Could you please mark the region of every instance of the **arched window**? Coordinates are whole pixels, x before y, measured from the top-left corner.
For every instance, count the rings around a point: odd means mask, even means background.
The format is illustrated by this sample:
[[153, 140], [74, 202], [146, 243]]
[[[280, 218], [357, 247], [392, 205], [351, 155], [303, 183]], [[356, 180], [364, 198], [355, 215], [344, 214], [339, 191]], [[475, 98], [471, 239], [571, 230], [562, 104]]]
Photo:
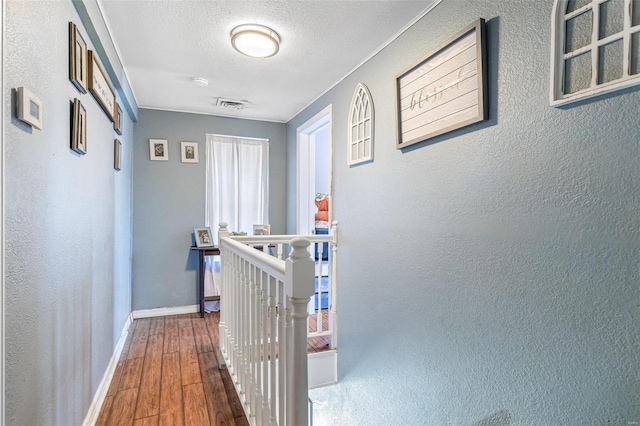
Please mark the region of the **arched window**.
[[551, 105], [560, 105], [640, 84], [640, 0], [555, 0], [552, 18], [552, 35], [551, 86], [550, 97]]
[[348, 164], [351, 165], [367, 161], [373, 160], [373, 144], [374, 118], [373, 105], [369, 91], [363, 84], [359, 82], [354, 93], [350, 109], [349, 120], [349, 143]]

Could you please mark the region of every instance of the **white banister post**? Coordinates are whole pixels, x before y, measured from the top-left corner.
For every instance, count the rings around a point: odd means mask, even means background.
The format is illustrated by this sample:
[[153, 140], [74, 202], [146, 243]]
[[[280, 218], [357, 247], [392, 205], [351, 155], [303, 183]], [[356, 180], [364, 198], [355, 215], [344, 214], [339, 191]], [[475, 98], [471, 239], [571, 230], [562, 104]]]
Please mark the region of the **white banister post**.
[[310, 256], [308, 249], [310, 242], [304, 238], [297, 237], [290, 241], [292, 251], [285, 264], [285, 292], [292, 304], [292, 317], [293, 321], [292, 339], [290, 343], [291, 355], [288, 360], [287, 383], [287, 406], [286, 421], [287, 425], [300, 426], [308, 423], [308, 402], [307, 341], [307, 321], [308, 315], [307, 308], [310, 298], [314, 293], [314, 261]]
[[330, 249], [330, 257], [331, 261], [330, 265], [331, 269], [330, 276], [330, 292], [331, 300], [329, 301], [330, 305], [329, 320], [329, 328], [332, 332], [330, 339], [330, 349], [336, 349], [338, 344], [337, 337], [337, 287], [336, 283], [337, 271], [336, 255], [338, 248], [338, 222], [333, 220], [331, 228], [332, 241]]
[[225, 237], [228, 237], [230, 234], [228, 228], [228, 224], [225, 222], [220, 222], [219, 224], [218, 241], [218, 245], [220, 245], [220, 240]]

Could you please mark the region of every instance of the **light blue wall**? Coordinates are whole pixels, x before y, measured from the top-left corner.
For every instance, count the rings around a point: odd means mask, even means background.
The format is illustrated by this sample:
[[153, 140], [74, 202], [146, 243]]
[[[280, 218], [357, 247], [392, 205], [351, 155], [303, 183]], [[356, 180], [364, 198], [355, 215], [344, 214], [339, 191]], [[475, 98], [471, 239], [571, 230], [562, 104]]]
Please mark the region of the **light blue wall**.
[[[338, 263], [339, 385], [314, 391], [316, 424], [383, 425], [476, 425], [623, 424], [640, 421], [640, 213], [640, 126], [640, 91], [633, 89], [561, 109], [549, 107], [550, 19], [553, 1], [445, 1], [379, 54], [287, 124], [287, 229], [295, 230], [295, 129], [329, 104], [333, 104], [334, 178], [334, 217], [340, 224]], [[490, 121], [444, 135], [401, 152], [396, 149], [394, 77], [479, 17], [487, 19], [488, 38]], [[347, 167], [346, 124], [351, 97], [358, 81], [366, 84], [372, 93], [376, 116], [375, 162], [359, 166]]]
[[[4, 68], [5, 123], [3, 147], [5, 158], [6, 258], [5, 334], [6, 364], [5, 424], [10, 425], [78, 425], [82, 423], [130, 312], [131, 286], [131, 145], [132, 121], [124, 117], [122, 171], [113, 170], [113, 146], [115, 134], [111, 123], [90, 94], [80, 94], [68, 79], [68, 21], [76, 22], [87, 41], [86, 32], [71, 1], [44, 2], [16, 1], [6, 1]], [[12, 90], [22, 85], [31, 89], [43, 102], [43, 130], [33, 129], [12, 117]], [[70, 150], [70, 99], [79, 98], [87, 110], [87, 155], [81, 156]]]
[[[188, 250], [192, 243], [193, 228], [204, 226], [205, 203], [206, 133], [213, 133], [248, 137], [269, 138], [270, 195], [269, 214], [272, 233], [283, 233], [285, 225], [285, 124], [144, 109], [140, 109], [133, 135], [134, 145], [134, 162], [133, 289], [133, 310], [192, 305], [197, 304], [197, 254]], [[149, 138], [169, 140], [169, 161], [150, 161], [149, 156]], [[180, 156], [180, 141], [199, 142], [199, 164], [181, 163]]]

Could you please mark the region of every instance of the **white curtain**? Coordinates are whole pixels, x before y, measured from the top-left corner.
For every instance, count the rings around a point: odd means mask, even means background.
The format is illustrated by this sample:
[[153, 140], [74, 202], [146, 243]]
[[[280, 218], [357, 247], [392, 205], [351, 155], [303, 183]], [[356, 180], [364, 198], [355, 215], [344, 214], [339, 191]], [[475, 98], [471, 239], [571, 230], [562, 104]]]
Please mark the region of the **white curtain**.
[[[268, 139], [252, 139], [208, 134], [206, 138], [206, 168], [205, 225], [210, 227], [216, 241], [220, 222], [227, 222], [229, 231], [236, 232], [244, 231], [250, 236], [253, 232], [253, 224], [268, 224]], [[219, 259], [207, 258], [205, 268], [205, 292], [206, 296], [219, 294], [215, 284], [219, 270]], [[206, 310], [217, 310], [217, 304], [212, 304]]]

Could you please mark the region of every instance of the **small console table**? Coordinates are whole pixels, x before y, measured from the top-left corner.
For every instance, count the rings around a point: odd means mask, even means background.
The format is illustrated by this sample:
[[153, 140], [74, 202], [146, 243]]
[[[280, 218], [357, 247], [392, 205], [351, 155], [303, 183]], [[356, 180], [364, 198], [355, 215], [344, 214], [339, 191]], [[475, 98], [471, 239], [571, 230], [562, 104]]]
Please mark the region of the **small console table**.
[[199, 253], [199, 294], [200, 314], [201, 318], [204, 317], [204, 309], [206, 301], [211, 301], [220, 300], [220, 296], [214, 296], [204, 297], [204, 278], [205, 274], [204, 267], [204, 260], [205, 256], [213, 256], [220, 255], [219, 247], [215, 246], [205, 247], [201, 247], [191, 246], [191, 250], [198, 251]]

